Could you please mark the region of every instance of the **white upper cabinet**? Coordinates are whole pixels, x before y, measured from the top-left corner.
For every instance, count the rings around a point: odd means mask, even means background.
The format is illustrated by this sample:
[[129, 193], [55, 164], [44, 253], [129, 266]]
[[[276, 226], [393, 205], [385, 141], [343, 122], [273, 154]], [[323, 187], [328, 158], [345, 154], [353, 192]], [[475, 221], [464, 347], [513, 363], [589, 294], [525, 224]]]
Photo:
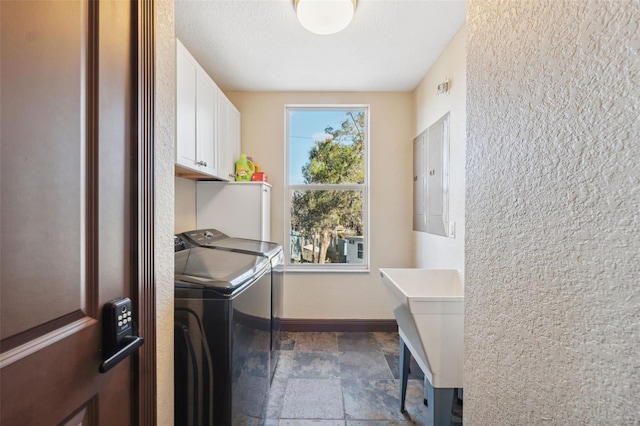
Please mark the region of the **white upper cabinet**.
[[215, 175], [217, 170], [216, 123], [216, 104], [217, 88], [215, 84], [181, 43], [176, 39], [176, 60], [177, 64], [176, 77], [176, 125], [177, 129], [176, 138], [176, 163], [180, 166], [209, 175]]
[[229, 151], [232, 159], [231, 164], [232, 176], [232, 180], [236, 179], [235, 178], [235, 161], [239, 159], [241, 154], [241, 115], [239, 111], [230, 103], [231, 108], [229, 118], [230, 129], [229, 144], [224, 144], [231, 147]]
[[210, 175], [217, 175], [217, 150], [216, 127], [217, 87], [204, 71], [197, 74], [197, 85], [198, 91], [196, 97], [196, 137], [198, 158], [201, 171]]
[[180, 41], [176, 39], [177, 78], [176, 83], [176, 153], [176, 175], [193, 178], [211, 177], [223, 180], [235, 180], [235, 162], [240, 156], [240, 113], [228, 99]]
[[177, 54], [176, 59], [177, 65], [176, 76], [177, 74], [176, 87], [176, 136], [177, 140], [176, 149], [176, 163], [182, 166], [195, 169], [198, 169], [198, 164], [196, 142], [196, 91], [197, 71], [198, 65], [181, 43], [177, 40]]
[[218, 170], [219, 178], [232, 181], [235, 179], [235, 161], [240, 157], [240, 113], [221, 91], [219, 91], [217, 100], [218, 120], [218, 126], [217, 130], [218, 140], [218, 153], [219, 157]]

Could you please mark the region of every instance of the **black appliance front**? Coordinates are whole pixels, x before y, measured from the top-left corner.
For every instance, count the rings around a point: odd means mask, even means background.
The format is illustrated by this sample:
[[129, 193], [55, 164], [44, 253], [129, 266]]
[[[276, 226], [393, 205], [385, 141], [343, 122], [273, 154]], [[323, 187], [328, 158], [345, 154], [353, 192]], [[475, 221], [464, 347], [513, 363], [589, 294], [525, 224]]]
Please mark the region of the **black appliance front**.
[[213, 363], [209, 346], [200, 315], [185, 304], [176, 305], [174, 316], [174, 376], [175, 424], [192, 426], [213, 424], [213, 404], [204, 402], [202, 398], [208, 395], [213, 395]]
[[[177, 277], [175, 288], [175, 425], [208, 425], [221, 426], [263, 423], [266, 417], [266, 406], [268, 401], [270, 350], [270, 305], [271, 283], [268, 264], [261, 259], [256, 267], [256, 272], [240, 286], [229, 292], [229, 287], [202, 286], [195, 288], [202, 276], [186, 281], [184, 275]], [[187, 253], [182, 253], [175, 258], [180, 264]], [[203, 249], [193, 249], [197, 252]]]
[[273, 380], [279, 357], [280, 347], [281, 321], [283, 317], [284, 271], [284, 258], [282, 246], [276, 243], [242, 238], [234, 238], [216, 229], [200, 229], [179, 234], [176, 238], [184, 242], [191, 247], [205, 247], [234, 252], [267, 257], [271, 262], [272, 290], [271, 299], [272, 303], [271, 354], [271, 366], [270, 370], [271, 380]]

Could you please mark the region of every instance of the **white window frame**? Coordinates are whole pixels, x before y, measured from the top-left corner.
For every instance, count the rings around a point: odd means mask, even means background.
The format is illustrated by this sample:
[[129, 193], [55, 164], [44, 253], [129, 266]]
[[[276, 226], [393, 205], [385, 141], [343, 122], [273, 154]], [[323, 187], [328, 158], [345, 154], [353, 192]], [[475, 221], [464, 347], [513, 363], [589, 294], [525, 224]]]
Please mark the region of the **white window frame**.
[[[370, 132], [370, 104], [285, 104], [284, 113], [285, 117], [284, 124], [285, 163], [284, 192], [285, 213], [284, 217], [285, 243], [285, 270], [292, 272], [369, 272], [370, 264], [370, 230], [369, 226], [370, 174], [369, 170]], [[365, 110], [365, 116], [366, 124], [365, 128], [364, 161], [364, 184], [290, 184], [289, 180], [290, 154], [289, 134], [290, 124], [290, 111], [321, 111], [319, 110], [333, 111], [337, 110], [344, 111], [358, 111]], [[291, 252], [291, 212], [290, 193], [296, 190], [354, 190], [363, 192], [363, 229], [364, 257], [362, 264], [345, 263], [341, 264], [336, 263], [322, 264], [292, 264], [290, 256]]]

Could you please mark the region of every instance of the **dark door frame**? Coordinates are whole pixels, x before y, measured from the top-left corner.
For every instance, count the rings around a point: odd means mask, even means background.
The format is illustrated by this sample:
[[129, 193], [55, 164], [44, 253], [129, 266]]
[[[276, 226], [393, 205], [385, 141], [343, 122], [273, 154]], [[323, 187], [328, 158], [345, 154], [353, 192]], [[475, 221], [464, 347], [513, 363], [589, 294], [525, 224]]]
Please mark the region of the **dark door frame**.
[[133, 12], [137, 14], [133, 21], [137, 28], [133, 33], [137, 35], [135, 57], [131, 59], [137, 68], [136, 89], [133, 95], [137, 106], [136, 111], [137, 134], [134, 139], [137, 143], [137, 155], [132, 160], [133, 176], [137, 177], [133, 183], [133, 205], [137, 207], [136, 229], [132, 231], [132, 247], [136, 248], [137, 257], [134, 261], [132, 296], [138, 313], [139, 333], [145, 340], [145, 344], [139, 349], [137, 361], [134, 365], [134, 384], [137, 401], [131, 401], [137, 409], [134, 413], [134, 423], [141, 425], [155, 425], [157, 421], [156, 344], [155, 266], [154, 261], [154, 225], [155, 185], [154, 181], [155, 75], [155, 35], [154, 8], [155, 0], [137, 0]]

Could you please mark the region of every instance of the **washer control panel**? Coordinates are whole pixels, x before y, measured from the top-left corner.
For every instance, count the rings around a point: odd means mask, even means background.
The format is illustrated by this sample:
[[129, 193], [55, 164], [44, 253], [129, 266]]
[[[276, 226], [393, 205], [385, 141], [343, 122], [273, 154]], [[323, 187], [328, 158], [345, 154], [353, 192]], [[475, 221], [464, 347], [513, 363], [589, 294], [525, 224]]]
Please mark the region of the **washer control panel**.
[[215, 241], [229, 238], [227, 235], [220, 231], [215, 229], [205, 229], [201, 230], [197, 230], [186, 232], [179, 236], [184, 237], [199, 246], [204, 246]]

